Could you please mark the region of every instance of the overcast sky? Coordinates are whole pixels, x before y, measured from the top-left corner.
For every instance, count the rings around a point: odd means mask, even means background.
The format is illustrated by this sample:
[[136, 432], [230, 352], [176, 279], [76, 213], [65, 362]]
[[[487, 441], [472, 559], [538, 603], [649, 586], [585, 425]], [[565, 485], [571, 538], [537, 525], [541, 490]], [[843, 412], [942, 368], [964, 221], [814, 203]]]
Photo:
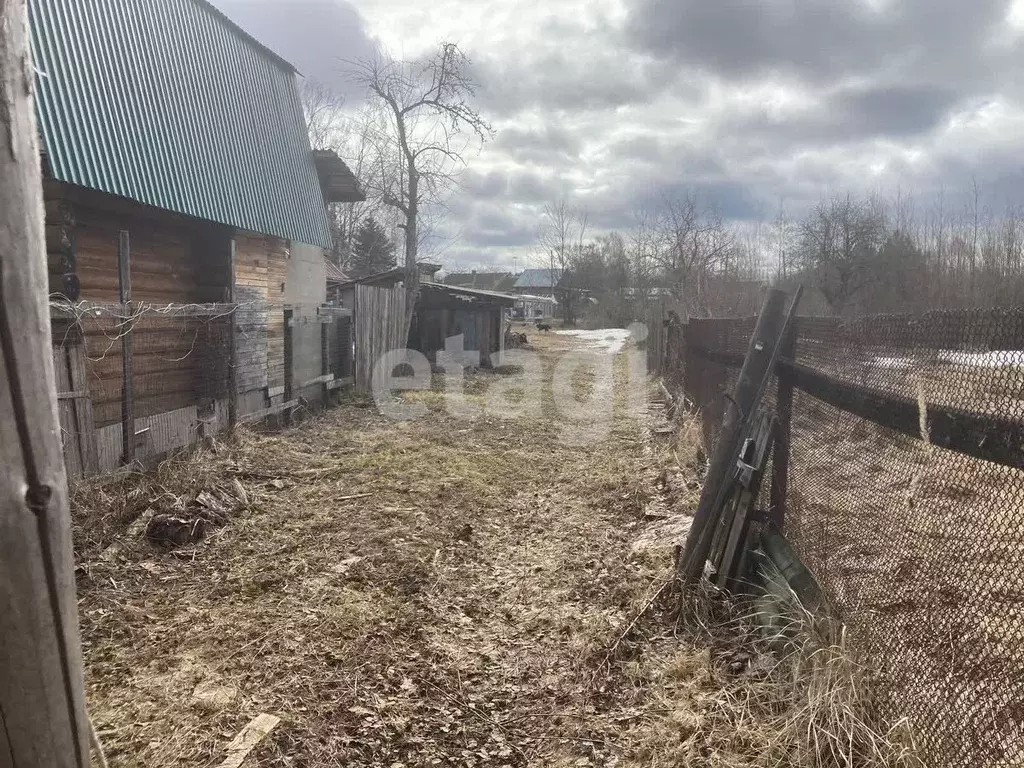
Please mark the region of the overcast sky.
[[458, 41], [475, 63], [480, 83], [479, 107], [497, 129], [497, 138], [469, 161], [461, 190], [452, 201], [452, 230], [460, 236], [441, 258], [448, 268], [511, 268], [513, 255], [521, 268], [535, 243], [543, 204], [564, 195], [585, 206], [596, 229], [627, 228], [643, 201], [681, 190], [697, 190], [733, 220], [771, 220], [782, 202], [795, 215], [823, 195], [843, 191], [912, 191], [922, 199], [944, 188], [954, 196], [978, 179], [995, 206], [1024, 201], [1024, 0], [491, 0], [214, 0], [232, 18], [309, 75], [332, 84], [354, 102], [360, 93], [345, 81], [340, 60], [364, 57], [378, 41], [398, 55], [417, 56], [444, 39]]

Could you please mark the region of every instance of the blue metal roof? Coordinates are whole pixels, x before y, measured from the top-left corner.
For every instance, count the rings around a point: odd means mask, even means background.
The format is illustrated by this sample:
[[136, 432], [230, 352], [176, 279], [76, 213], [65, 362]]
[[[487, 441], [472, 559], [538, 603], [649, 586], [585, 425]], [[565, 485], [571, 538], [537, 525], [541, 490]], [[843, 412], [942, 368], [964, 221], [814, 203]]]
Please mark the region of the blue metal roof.
[[37, 105], [43, 144], [55, 179], [246, 230], [328, 248], [331, 242], [327, 216], [291, 65], [250, 37], [204, 0], [29, 0], [30, 20], [37, 71]]
[[556, 287], [561, 279], [561, 270], [555, 269], [526, 269], [519, 276], [515, 284], [514, 288], [549, 288]]

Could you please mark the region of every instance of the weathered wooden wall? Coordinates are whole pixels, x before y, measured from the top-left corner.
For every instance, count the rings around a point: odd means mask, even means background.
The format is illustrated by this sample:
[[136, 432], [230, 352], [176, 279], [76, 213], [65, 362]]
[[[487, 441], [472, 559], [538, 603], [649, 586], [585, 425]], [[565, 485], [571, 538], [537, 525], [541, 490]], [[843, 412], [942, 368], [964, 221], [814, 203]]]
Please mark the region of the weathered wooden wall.
[[[81, 304], [54, 324], [55, 359], [65, 360], [65, 369], [71, 372], [73, 363], [84, 361], [94, 437], [76, 436], [68, 460], [77, 471], [85, 442], [92, 467], [81, 466], [82, 473], [112, 469], [120, 461], [123, 377], [121, 340], [129, 327], [132, 335], [133, 407], [141, 459], [194, 441], [206, 424], [216, 421], [228, 394], [227, 318], [167, 310], [172, 305], [195, 305], [226, 301], [230, 274], [230, 229], [74, 187], [49, 181], [45, 185], [51, 291], [55, 285], [76, 285], [76, 295], [63, 294]], [[129, 231], [132, 303], [126, 315], [119, 306], [119, 232]], [[86, 429], [76, 405], [62, 405], [62, 417], [74, 413], [74, 425]]]
[[466, 301], [438, 291], [423, 290], [418, 301], [412, 330], [410, 334], [410, 347], [422, 352], [432, 363], [436, 362], [437, 352], [445, 348], [446, 338], [463, 334], [463, 349], [467, 351], [480, 351], [480, 366], [489, 367], [492, 363], [492, 355], [502, 349], [502, 306], [485, 301]]
[[[48, 213], [65, 218], [61, 229], [69, 232], [82, 301], [113, 304], [119, 300], [118, 237], [120, 230], [130, 231], [132, 302], [158, 307], [170, 304], [187, 304], [225, 301], [230, 231], [187, 218], [60, 185], [47, 184]], [[224, 380], [211, 386], [210, 356], [196, 352], [209, 335], [209, 318], [149, 314], [132, 325], [135, 414], [141, 418], [196, 404], [197, 398], [222, 395]], [[124, 332], [119, 317], [111, 312], [81, 314], [90, 391], [97, 428], [120, 420], [122, 379], [120, 335]], [[65, 224], [69, 215], [74, 225]]]
[[[124, 446], [122, 421], [123, 380], [122, 337], [131, 328], [134, 435], [135, 456], [146, 461], [225, 428], [231, 423], [233, 381], [237, 416], [241, 421], [290, 406], [286, 399], [327, 393], [323, 333], [317, 309], [326, 291], [314, 271], [297, 269], [290, 259], [289, 243], [274, 237], [247, 233], [50, 181], [45, 184], [49, 280], [51, 289], [76, 305], [54, 316], [54, 356], [63, 375], [60, 411], [68, 464], [75, 475], [113, 469], [120, 463]], [[124, 229], [130, 236], [131, 303], [126, 313], [119, 304], [119, 234]], [[303, 245], [307, 261], [323, 270], [321, 252]], [[289, 290], [303, 301], [299, 310], [287, 303]], [[286, 328], [286, 305], [298, 322]], [[235, 369], [231, 367], [232, 337], [235, 345]], [[84, 369], [84, 383], [72, 378]], [[238, 303], [233, 317], [227, 302]]]
[[386, 352], [406, 347], [405, 328], [405, 288], [400, 284], [390, 288], [357, 284], [355, 288], [354, 312], [355, 348], [355, 384], [357, 391], [366, 393], [371, 391], [373, 370], [379, 360]]
[[237, 327], [237, 372], [238, 392], [248, 405], [242, 411], [257, 409], [258, 392], [272, 399], [283, 397], [285, 380], [284, 336], [285, 330], [284, 303], [287, 275], [288, 246], [286, 242], [274, 237], [246, 233], [235, 237], [235, 298], [238, 305]]

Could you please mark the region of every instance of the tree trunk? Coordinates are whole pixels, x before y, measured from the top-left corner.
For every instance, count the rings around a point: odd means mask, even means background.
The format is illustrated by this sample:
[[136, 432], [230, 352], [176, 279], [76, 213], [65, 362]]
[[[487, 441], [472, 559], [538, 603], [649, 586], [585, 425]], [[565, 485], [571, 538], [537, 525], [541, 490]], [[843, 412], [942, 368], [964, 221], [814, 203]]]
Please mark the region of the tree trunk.
[[62, 457], [50, 334], [39, 149], [32, 99], [33, 72], [29, 56], [26, 0], [0, 0], [0, 432], [5, 438], [0, 442], [0, 768], [19, 766], [52, 766], [56, 768], [88, 768], [89, 758], [80, 642], [78, 630], [65, 470]]
[[408, 341], [417, 296], [419, 291], [419, 272], [417, 264], [418, 237], [417, 230], [418, 202], [418, 176], [412, 161], [409, 165], [409, 182], [408, 209], [406, 218], [405, 271], [406, 300], [405, 323], [405, 336]]

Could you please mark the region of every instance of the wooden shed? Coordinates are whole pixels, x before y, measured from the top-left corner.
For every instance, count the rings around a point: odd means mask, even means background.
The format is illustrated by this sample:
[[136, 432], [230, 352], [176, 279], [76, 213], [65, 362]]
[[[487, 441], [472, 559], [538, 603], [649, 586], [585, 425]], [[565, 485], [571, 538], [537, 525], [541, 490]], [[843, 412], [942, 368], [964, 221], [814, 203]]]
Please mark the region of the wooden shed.
[[[361, 350], [358, 340], [372, 335], [366, 325], [372, 323], [381, 324], [381, 317], [359, 303], [360, 287], [394, 291], [402, 288], [405, 272], [401, 267], [340, 284], [338, 294], [342, 306], [353, 309], [355, 331], [357, 342], [355, 351], [357, 371], [361, 368], [359, 360], [364, 359], [363, 369], [371, 368], [375, 361], [368, 358], [404, 344], [424, 354], [432, 363], [436, 363], [438, 352], [444, 349], [447, 338], [463, 335], [463, 350], [480, 352], [481, 367], [492, 366], [492, 355], [501, 351], [504, 339], [503, 322], [505, 311], [513, 306], [516, 297], [500, 293], [443, 284], [432, 279], [441, 266], [436, 264], [421, 263], [419, 290], [407, 341], [390, 332], [384, 335], [383, 346], [375, 343], [365, 344]], [[389, 326], [395, 323], [384, 320]]]
[[480, 363], [482, 367], [492, 367], [492, 355], [503, 351], [505, 310], [513, 306], [515, 297], [494, 292], [426, 282], [421, 286], [410, 330], [409, 347], [424, 353], [431, 362], [436, 362], [437, 352], [445, 349], [445, 340], [462, 334], [464, 351], [480, 351]]
[[[152, 459], [234, 423], [290, 407], [305, 391], [321, 392], [332, 375], [325, 327], [338, 317], [326, 308], [324, 252], [332, 244], [325, 203], [364, 199], [353, 176], [337, 155], [311, 152], [292, 67], [204, 0], [108, 0], [103, 14], [78, 0], [30, 0], [30, 26], [37, 59], [37, 105], [41, 132], [54, 339], [65, 453], [71, 474], [108, 470], [129, 459]], [[132, 28], [131, 44], [125, 45], [125, 26]]]

